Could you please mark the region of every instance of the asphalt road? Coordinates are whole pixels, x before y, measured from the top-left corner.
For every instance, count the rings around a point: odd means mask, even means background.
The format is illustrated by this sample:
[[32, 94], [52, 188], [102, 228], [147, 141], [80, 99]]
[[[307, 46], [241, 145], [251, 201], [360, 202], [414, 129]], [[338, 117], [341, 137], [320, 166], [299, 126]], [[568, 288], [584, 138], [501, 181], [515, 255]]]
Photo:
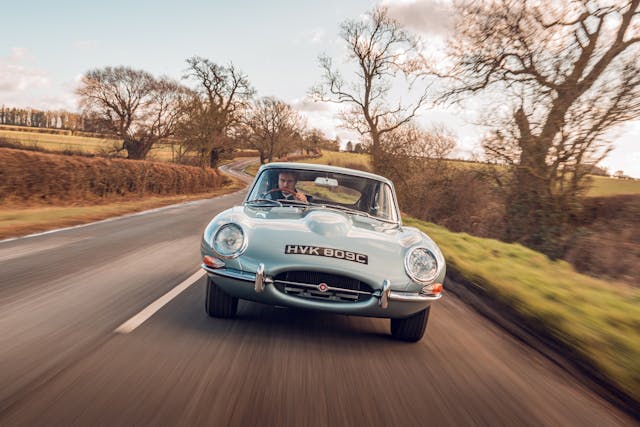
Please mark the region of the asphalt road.
[[241, 302], [238, 318], [231, 320], [210, 319], [204, 312], [204, 277], [199, 278], [128, 334], [115, 331], [164, 294], [194, 275], [199, 269], [199, 237], [208, 221], [217, 213], [241, 201], [243, 194], [239, 193], [38, 236], [0, 242], [0, 426], [50, 425], [348, 425], [629, 426], [638, 424], [608, 404], [554, 364], [475, 313], [450, 293], [433, 307], [425, 339], [416, 344], [398, 343], [388, 337], [388, 321], [293, 310]]

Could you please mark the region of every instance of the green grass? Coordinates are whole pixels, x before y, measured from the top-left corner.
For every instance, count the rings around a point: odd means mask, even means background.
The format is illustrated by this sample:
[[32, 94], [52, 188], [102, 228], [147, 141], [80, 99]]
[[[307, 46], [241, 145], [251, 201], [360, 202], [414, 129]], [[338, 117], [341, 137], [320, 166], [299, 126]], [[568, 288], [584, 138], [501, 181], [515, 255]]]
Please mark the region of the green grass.
[[640, 194], [640, 180], [631, 180], [619, 179], [601, 176], [592, 176], [593, 182], [587, 194], [589, 196], [609, 196], [627, 194]]
[[431, 236], [442, 249], [448, 265], [495, 299], [513, 308], [526, 323], [543, 328], [591, 364], [594, 368], [635, 398], [640, 401], [640, 289], [621, 283], [604, 281], [577, 273], [569, 264], [563, 261], [552, 261], [543, 255], [517, 244], [509, 244], [495, 240], [474, 237], [464, 233], [454, 233], [436, 225], [406, 217], [405, 224], [419, 228]]

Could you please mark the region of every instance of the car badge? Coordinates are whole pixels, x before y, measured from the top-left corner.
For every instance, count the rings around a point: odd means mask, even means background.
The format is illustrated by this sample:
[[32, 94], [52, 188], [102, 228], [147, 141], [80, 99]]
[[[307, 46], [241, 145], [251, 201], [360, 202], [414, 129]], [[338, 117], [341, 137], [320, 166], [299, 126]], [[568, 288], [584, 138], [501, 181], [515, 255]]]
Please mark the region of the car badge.
[[325, 283], [321, 283], [317, 285], [318, 289], [318, 290], [322, 292], [326, 292], [328, 289], [329, 288], [327, 284]]

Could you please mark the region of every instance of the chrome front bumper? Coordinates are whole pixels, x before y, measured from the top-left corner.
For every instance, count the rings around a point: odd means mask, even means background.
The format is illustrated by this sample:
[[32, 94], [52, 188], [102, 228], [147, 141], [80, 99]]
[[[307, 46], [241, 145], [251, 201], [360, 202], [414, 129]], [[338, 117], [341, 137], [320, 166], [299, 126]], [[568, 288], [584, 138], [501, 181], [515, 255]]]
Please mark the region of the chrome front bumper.
[[[443, 294], [431, 295], [422, 294], [415, 292], [400, 292], [391, 290], [391, 284], [389, 280], [384, 280], [382, 288], [370, 294], [378, 300], [377, 304], [380, 309], [388, 309], [390, 301], [413, 303], [429, 303], [440, 299]], [[253, 283], [254, 290], [256, 294], [262, 293], [268, 285], [273, 285], [274, 279], [268, 276], [264, 273], [264, 264], [260, 264], [256, 273], [245, 272], [238, 270], [223, 268], [214, 269], [202, 263], [202, 268], [208, 273], [217, 276], [236, 280], [249, 283]]]

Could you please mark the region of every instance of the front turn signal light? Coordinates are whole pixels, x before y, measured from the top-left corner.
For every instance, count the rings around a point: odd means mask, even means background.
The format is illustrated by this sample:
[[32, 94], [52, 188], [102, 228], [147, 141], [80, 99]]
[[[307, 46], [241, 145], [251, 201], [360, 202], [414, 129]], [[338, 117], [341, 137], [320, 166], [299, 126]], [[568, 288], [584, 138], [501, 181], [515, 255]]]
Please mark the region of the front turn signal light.
[[203, 258], [203, 263], [207, 266], [215, 269], [222, 268], [226, 265], [225, 264], [224, 262], [214, 257], [209, 255], [205, 255]]
[[435, 283], [433, 284], [424, 286], [422, 289], [421, 293], [425, 295], [439, 295], [441, 292], [442, 294], [443, 286], [441, 283]]

